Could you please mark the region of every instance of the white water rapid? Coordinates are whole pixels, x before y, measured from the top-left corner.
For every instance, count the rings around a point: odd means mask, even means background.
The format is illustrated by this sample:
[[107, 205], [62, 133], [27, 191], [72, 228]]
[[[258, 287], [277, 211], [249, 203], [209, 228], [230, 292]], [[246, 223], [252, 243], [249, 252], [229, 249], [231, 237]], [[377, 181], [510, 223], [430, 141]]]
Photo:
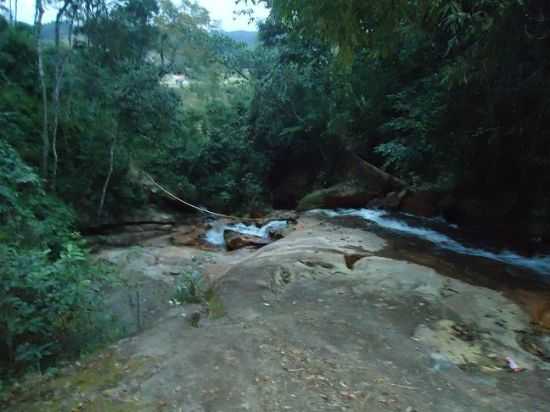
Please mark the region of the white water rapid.
[[246, 235], [258, 237], [265, 239], [268, 239], [271, 231], [281, 230], [288, 226], [288, 222], [283, 220], [275, 220], [277, 221], [272, 221], [262, 227], [258, 227], [253, 225], [246, 225], [241, 223], [237, 224], [229, 225], [219, 222], [214, 224], [212, 228], [207, 232], [205, 238], [208, 243], [217, 246], [224, 246], [224, 230], [231, 230]]

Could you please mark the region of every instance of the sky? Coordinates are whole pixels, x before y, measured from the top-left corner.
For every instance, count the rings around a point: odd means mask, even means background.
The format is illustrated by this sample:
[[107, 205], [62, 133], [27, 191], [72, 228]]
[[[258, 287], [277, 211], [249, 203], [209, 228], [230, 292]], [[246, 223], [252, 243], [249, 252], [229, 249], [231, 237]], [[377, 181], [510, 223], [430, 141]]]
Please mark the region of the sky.
[[[209, 11], [212, 20], [220, 22], [222, 29], [226, 31], [245, 30], [256, 30], [256, 23], [249, 23], [249, 18], [245, 16], [235, 16], [234, 11], [243, 7], [235, 5], [235, 0], [197, 0], [198, 3]], [[18, 9], [18, 19], [32, 24], [34, 17], [34, 12], [35, 0], [18, 0], [19, 4]], [[267, 8], [257, 5], [254, 9], [254, 15], [260, 19], [265, 18], [268, 14]], [[44, 22], [53, 21], [55, 18], [55, 11], [52, 7], [48, 7], [44, 16]]]

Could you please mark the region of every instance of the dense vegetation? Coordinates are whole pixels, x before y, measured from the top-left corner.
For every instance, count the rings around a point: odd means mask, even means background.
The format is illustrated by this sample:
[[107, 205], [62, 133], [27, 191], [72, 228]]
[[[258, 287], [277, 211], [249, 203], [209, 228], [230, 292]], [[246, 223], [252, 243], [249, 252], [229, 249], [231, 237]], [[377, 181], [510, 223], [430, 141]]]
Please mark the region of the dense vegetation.
[[93, 316], [101, 302], [101, 287], [109, 278], [87, 258], [85, 246], [76, 232], [80, 228], [113, 221], [150, 202], [150, 187], [142, 172], [148, 172], [184, 199], [221, 211], [250, 212], [275, 206], [294, 207], [296, 199], [280, 193], [292, 189], [292, 178], [303, 175], [306, 188], [339, 183], [338, 167], [346, 153], [353, 153], [406, 180], [414, 188], [449, 194], [455, 203], [466, 200], [461, 216], [473, 220], [513, 221], [530, 235], [549, 236], [550, 188], [549, 98], [550, 6], [544, 0], [417, 1], [273, 0], [271, 17], [260, 27], [260, 45], [253, 49], [234, 41], [213, 28], [206, 10], [187, 0], [177, 7], [168, 0], [121, 0], [116, 2], [65, 0], [59, 3], [58, 19], [43, 36], [40, 12], [33, 26], [0, 18], [0, 349], [0, 362], [12, 369], [41, 366], [44, 359], [83, 348], [77, 337], [95, 336], [102, 320]]
[[[188, 199], [224, 209], [235, 208], [251, 197], [260, 199], [261, 187], [253, 172], [256, 166], [246, 148], [246, 114], [252, 91], [246, 76], [250, 59], [248, 48], [210, 30], [209, 16], [205, 10], [187, 1], [178, 9], [170, 2], [129, 0], [107, 6], [101, 2], [78, 2], [67, 0], [61, 5], [57, 24], [53, 24], [53, 38], [40, 34], [40, 20], [32, 26], [0, 18], [0, 200], [0, 367], [15, 370], [42, 368], [62, 353], [75, 354], [102, 339], [109, 328], [100, 329], [107, 319], [99, 315], [102, 302], [102, 287], [111, 280], [106, 272], [88, 259], [85, 245], [76, 230], [121, 218], [147, 203], [148, 187], [140, 172], [144, 170], [161, 177], [164, 183]], [[173, 77], [192, 82], [190, 87], [180, 87]], [[212, 169], [228, 170], [215, 177]]]
[[[263, 39], [278, 50], [281, 70], [291, 71], [266, 92], [279, 94], [279, 101], [295, 101], [296, 115], [280, 110], [274, 114], [274, 105], [261, 104], [259, 108], [268, 118], [287, 119], [277, 132], [291, 128], [293, 145], [309, 139], [339, 141], [363, 157], [420, 187], [450, 192], [460, 199], [470, 199], [466, 217], [501, 222], [514, 219], [522, 226], [548, 224], [550, 215], [550, 156], [549, 127], [545, 119], [548, 115], [550, 6], [547, 2], [532, 0], [436, 1], [304, 1], [274, 0], [272, 18], [263, 29]], [[324, 48], [317, 43], [323, 39]]]

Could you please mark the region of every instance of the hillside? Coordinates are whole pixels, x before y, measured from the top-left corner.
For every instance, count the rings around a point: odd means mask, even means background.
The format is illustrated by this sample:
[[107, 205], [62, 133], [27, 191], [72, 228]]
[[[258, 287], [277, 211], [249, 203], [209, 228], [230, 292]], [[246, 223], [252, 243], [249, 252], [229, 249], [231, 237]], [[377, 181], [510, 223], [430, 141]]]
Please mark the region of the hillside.
[[[233, 40], [237, 42], [245, 43], [250, 47], [255, 47], [259, 41], [258, 36], [258, 32], [252, 31], [229, 31], [223, 33]], [[55, 22], [50, 22], [43, 25], [42, 38], [47, 41], [53, 41], [55, 36]], [[62, 38], [66, 38], [68, 33], [69, 28], [69, 24], [65, 21], [61, 26], [60, 34]]]
[[242, 42], [246, 44], [251, 47], [255, 47], [258, 43], [258, 32], [246, 31], [233, 31], [229, 32], [225, 32], [226, 35], [232, 39], [238, 42]]
[[[42, 32], [42, 39], [46, 41], [54, 41], [55, 37], [55, 22], [50, 22], [43, 25]], [[60, 26], [60, 35], [62, 39], [66, 39], [69, 31], [69, 23], [63, 21]]]

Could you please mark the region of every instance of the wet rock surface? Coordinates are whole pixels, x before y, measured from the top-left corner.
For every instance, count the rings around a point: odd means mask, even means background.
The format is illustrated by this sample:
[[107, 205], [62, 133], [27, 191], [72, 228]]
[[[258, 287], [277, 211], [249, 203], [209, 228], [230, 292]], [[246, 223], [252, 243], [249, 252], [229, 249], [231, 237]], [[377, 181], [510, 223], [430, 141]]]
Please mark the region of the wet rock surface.
[[302, 198], [298, 205], [298, 210], [325, 209], [344, 208], [365, 207], [372, 200], [380, 196], [379, 192], [370, 190], [367, 186], [357, 183], [348, 182], [336, 185], [329, 188], [315, 191]]
[[[362, 227], [345, 227], [318, 217], [300, 217], [295, 231], [257, 251], [211, 252], [170, 244], [169, 235], [143, 243], [139, 248], [106, 250], [99, 256], [121, 266], [121, 270], [171, 288], [180, 272], [187, 267], [202, 271], [215, 292], [217, 311], [201, 309], [200, 305], [184, 305], [162, 309], [143, 331], [63, 371], [58, 376], [21, 386], [3, 410], [14, 411], [327, 411], [541, 411], [550, 409], [550, 371], [544, 355], [550, 346], [545, 332], [532, 325], [529, 309], [508, 292], [482, 287], [446, 274], [435, 260], [422, 264], [387, 256], [388, 242]], [[506, 357], [512, 358], [523, 371], [514, 374], [508, 367]], [[201, 313], [199, 328], [190, 324], [189, 315]]]
[[224, 238], [226, 247], [230, 251], [241, 249], [246, 247], [259, 248], [263, 247], [271, 243], [271, 239], [265, 239], [260, 237], [248, 235], [244, 235], [238, 232], [230, 230], [224, 230]]

